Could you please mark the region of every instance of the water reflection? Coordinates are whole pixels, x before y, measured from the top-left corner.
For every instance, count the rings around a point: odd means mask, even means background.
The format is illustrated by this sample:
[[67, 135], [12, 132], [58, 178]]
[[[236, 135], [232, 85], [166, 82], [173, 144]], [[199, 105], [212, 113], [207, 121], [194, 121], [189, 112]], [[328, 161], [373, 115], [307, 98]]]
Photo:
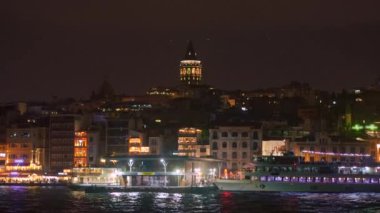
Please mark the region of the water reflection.
[[292, 212], [296, 211], [319, 212], [346, 212], [350, 211], [363, 212], [373, 212], [380, 211], [380, 193], [354, 193], [350, 194], [338, 193], [333, 194], [327, 193], [232, 193], [228, 192], [205, 194], [167, 193], [145, 193], [140, 192], [118, 193], [98, 193], [88, 194], [81, 192], [71, 191], [63, 187], [50, 188], [40, 187], [0, 187], [0, 212], [43, 212], [52, 212], [56, 213], [61, 212], [117, 212], [121, 211], [126, 212], [277, 212]]

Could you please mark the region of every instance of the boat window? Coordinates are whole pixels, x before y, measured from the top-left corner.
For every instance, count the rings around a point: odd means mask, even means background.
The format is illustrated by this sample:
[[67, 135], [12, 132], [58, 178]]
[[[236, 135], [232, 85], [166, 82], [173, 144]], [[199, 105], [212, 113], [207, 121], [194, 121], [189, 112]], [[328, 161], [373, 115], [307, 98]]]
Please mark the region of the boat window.
[[256, 176], [252, 176], [251, 179], [253, 181], [257, 181], [258, 179], [258, 177]]
[[261, 176], [260, 179], [260, 181], [266, 181], [266, 176]]
[[378, 178], [371, 178], [371, 183], [379, 183], [379, 182]]
[[362, 179], [360, 178], [355, 178], [355, 183], [362, 183]]
[[320, 183], [321, 182], [321, 178], [319, 177], [315, 177], [315, 181], [316, 183]]
[[307, 180], [307, 182], [313, 182], [313, 177], [308, 177]]
[[366, 184], [370, 183], [370, 178], [363, 178], [363, 183], [367, 183]]
[[324, 183], [330, 183], [331, 181], [332, 180], [328, 177], [324, 177], [323, 180]]
[[268, 176], [267, 181], [269, 182], [274, 181], [275, 178], [272, 176]]
[[298, 182], [298, 177], [292, 177], [291, 180], [291, 182]]
[[283, 177], [283, 181], [285, 182], [289, 182], [289, 177]]
[[349, 177], [348, 176], [346, 182], [349, 183], [353, 183], [353, 181], [354, 183], [353, 178]]
[[281, 182], [282, 181], [282, 177], [279, 177], [279, 176], [275, 178], [276, 181]]
[[337, 181], [337, 178], [331, 178], [331, 182], [334, 183], [338, 182]]
[[299, 182], [306, 182], [306, 178], [304, 177], [299, 177]]
[[338, 179], [338, 183], [344, 183], [345, 182], [345, 178], [343, 177], [339, 177]]

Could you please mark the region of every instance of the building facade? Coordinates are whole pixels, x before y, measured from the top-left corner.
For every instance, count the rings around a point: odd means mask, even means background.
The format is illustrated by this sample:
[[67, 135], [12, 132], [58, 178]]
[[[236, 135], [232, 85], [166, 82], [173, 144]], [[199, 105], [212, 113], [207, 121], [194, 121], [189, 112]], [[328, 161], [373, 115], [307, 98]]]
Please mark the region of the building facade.
[[178, 156], [185, 156], [194, 157], [196, 156], [197, 148], [198, 143], [199, 143], [202, 131], [200, 129], [189, 127], [185, 127], [187, 128], [182, 128], [178, 130]]
[[153, 137], [148, 137], [148, 142], [151, 156], [152, 155], [160, 155], [162, 154], [162, 150], [163, 138], [162, 136], [151, 136]]
[[7, 144], [6, 165], [6, 171], [13, 174], [21, 175], [30, 175], [34, 173], [42, 173], [45, 169], [47, 161], [46, 144], [47, 146], [47, 129], [43, 127], [32, 127], [30, 128], [11, 128], [7, 129], [7, 136], [6, 140]]
[[101, 150], [104, 150], [105, 143], [101, 143], [100, 134], [100, 132], [98, 131], [88, 131], [87, 134], [88, 145], [87, 154], [87, 158], [88, 164], [90, 167], [99, 166], [100, 164], [100, 160]]
[[120, 116], [121, 117], [108, 117], [106, 121], [106, 125], [105, 129], [106, 133], [105, 138], [106, 147], [105, 154], [107, 156], [111, 156], [126, 155], [129, 153], [128, 146], [128, 130], [129, 120]]
[[231, 170], [239, 170], [245, 165], [249, 163], [254, 155], [260, 155], [261, 153], [262, 129], [260, 124], [244, 125], [238, 125], [240, 124], [233, 125], [229, 124], [227, 125], [219, 125], [209, 130], [210, 151], [213, 158], [220, 159], [225, 161], [224, 168]]
[[75, 132], [74, 143], [74, 167], [87, 167], [88, 165], [88, 136], [86, 131], [77, 131]]
[[75, 130], [79, 128], [79, 124], [77, 119], [75, 115], [58, 115], [50, 117], [49, 128], [49, 164], [50, 172], [54, 174], [62, 171], [66, 169], [74, 167], [74, 150]]
[[300, 156], [304, 157], [305, 162], [339, 162], [345, 164], [349, 164], [364, 163], [372, 160], [371, 150], [371, 146], [370, 142], [366, 141], [351, 140], [345, 139], [341, 139], [337, 137], [330, 137], [325, 134], [318, 134], [310, 140], [304, 139], [306, 140], [299, 139], [295, 141], [290, 141], [290, 150], [293, 151], [296, 156]]

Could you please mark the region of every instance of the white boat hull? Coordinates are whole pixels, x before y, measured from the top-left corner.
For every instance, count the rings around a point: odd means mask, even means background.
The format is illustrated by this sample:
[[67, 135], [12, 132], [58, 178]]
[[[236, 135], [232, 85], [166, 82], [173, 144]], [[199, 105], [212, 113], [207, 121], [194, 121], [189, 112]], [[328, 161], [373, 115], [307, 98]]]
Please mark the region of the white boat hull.
[[218, 180], [214, 183], [220, 191], [235, 191], [246, 192], [250, 191], [267, 192], [345, 192], [343, 193], [352, 192], [380, 192], [380, 184], [354, 184], [322, 183], [304, 183], [282, 182], [255, 182], [247, 180]]

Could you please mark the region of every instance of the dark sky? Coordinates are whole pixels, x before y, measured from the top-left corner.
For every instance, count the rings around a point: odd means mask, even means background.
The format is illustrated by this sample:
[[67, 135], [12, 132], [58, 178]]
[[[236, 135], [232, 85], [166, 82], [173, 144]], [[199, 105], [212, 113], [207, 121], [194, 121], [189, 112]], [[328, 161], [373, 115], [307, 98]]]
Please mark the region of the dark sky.
[[253, 89], [263, 87], [280, 86], [294, 80], [310, 83], [315, 88], [334, 90], [371, 84], [380, 73], [380, 1], [310, 1], [259, 1], [217, 0], [183, 1], [179, 0], [89, 1], [9, 1], [0, 2], [0, 101], [31, 100], [50, 100], [51, 96], [83, 98], [88, 97], [91, 91], [99, 86], [106, 75], [118, 93], [133, 94], [142, 94], [150, 87], [158, 85], [178, 85], [178, 64], [185, 52], [187, 40], [192, 39], [199, 55], [203, 62], [205, 81], [215, 87], [227, 89]]

